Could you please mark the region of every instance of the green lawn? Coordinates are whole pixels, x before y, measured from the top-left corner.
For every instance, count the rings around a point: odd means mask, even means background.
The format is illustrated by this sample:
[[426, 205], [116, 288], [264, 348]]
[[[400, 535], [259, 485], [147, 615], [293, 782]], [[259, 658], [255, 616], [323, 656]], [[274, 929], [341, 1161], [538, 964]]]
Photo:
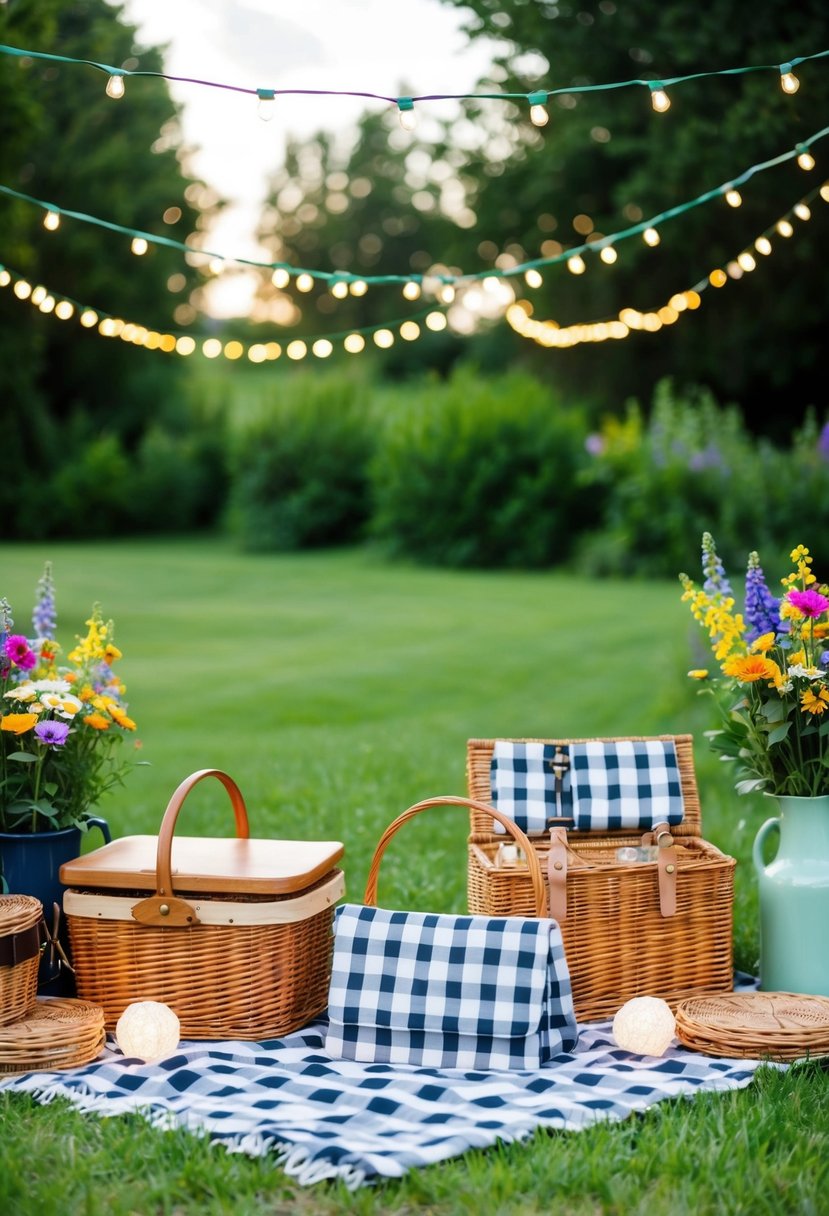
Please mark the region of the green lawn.
[[[130, 706], [149, 766], [137, 769], [101, 809], [117, 834], [156, 831], [172, 789], [192, 770], [211, 766], [227, 769], [244, 791], [254, 836], [337, 838], [345, 842], [349, 896], [359, 900], [374, 845], [389, 820], [420, 797], [464, 793], [467, 737], [694, 732], [706, 837], [738, 858], [735, 934], [737, 964], [753, 970], [757, 956], [756, 899], [749, 858], [753, 834], [768, 812], [763, 800], [738, 799], [701, 735], [711, 722], [684, 675], [699, 659], [688, 612], [672, 583], [593, 582], [550, 573], [443, 572], [388, 565], [368, 550], [275, 557], [242, 555], [224, 542], [184, 539], [175, 541], [0, 546], [0, 593], [11, 599], [18, 628], [28, 631], [34, 587], [46, 557], [55, 565], [60, 640], [70, 645], [96, 599], [114, 620]], [[573, 1135], [538, 1135], [527, 1145], [481, 1153], [352, 1195], [329, 1184], [298, 1193], [268, 1162], [232, 1156], [184, 1134], [152, 1131], [136, 1120], [99, 1120], [9, 1094], [0, 1098], [0, 1211], [8, 1215], [61, 1213], [378, 1212], [645, 1212], [819, 1212], [829, 1210], [829, 1087], [826, 1073], [814, 1065], [781, 1075], [768, 1071], [745, 1093], [661, 1105], [644, 1118]], [[459, 911], [465, 907], [465, 815], [448, 809], [417, 820], [392, 845], [383, 866], [382, 903]], [[203, 782], [189, 797], [179, 825], [184, 834], [230, 833], [232, 818], [223, 790]]]

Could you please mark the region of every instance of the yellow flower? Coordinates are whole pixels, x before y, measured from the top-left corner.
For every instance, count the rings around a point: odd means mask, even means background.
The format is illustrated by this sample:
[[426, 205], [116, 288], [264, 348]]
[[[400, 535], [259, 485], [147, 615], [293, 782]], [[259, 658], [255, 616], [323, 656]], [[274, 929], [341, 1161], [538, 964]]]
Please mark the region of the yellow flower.
[[805, 651], [802, 649], [789, 655], [787, 662], [787, 666], [806, 666], [806, 656]]
[[111, 642], [105, 646], [104, 653], [104, 661], [110, 663], [122, 657], [122, 652]]
[[725, 674], [736, 678], [743, 683], [750, 683], [763, 679], [774, 680], [779, 670], [775, 663], [761, 656], [744, 655], [746, 656], [733, 656], [724, 663], [722, 669]]
[[34, 727], [38, 721], [38, 715], [34, 713], [21, 713], [17, 714], [5, 714], [0, 721], [0, 727], [3, 731], [7, 731], [17, 735], [23, 734]]
[[708, 669], [693, 669], [688, 672], [688, 677], [698, 680], [703, 680], [707, 678], [709, 674]]
[[126, 713], [117, 706], [113, 706], [109, 711], [112, 719], [118, 725], [127, 730], [136, 730], [136, 724]]
[[88, 725], [94, 729], [102, 731], [108, 730], [111, 722], [101, 714], [97, 712], [94, 712], [84, 717], [83, 721]]
[[801, 696], [801, 704], [804, 711], [814, 715], [820, 715], [824, 713], [829, 705], [829, 690], [821, 686], [816, 694], [812, 689], [805, 690]]
[[764, 654], [774, 646], [775, 642], [775, 632], [769, 632], [760, 636], [751, 644], [751, 652]]

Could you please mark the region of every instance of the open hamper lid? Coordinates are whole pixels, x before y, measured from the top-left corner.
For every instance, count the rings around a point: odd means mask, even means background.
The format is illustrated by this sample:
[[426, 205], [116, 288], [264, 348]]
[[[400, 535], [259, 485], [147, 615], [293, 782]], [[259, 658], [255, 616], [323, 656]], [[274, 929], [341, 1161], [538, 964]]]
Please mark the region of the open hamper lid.
[[[181, 893], [283, 896], [307, 889], [329, 873], [345, 851], [340, 841], [306, 841], [250, 838], [245, 804], [236, 784], [221, 770], [200, 770], [184, 780], [174, 793], [163, 817], [158, 836], [141, 835], [122, 837], [60, 866], [60, 879], [67, 887], [115, 890], [160, 891]], [[236, 820], [236, 838], [174, 836], [173, 832], [181, 805], [191, 788], [206, 776], [218, 777], [230, 796]]]

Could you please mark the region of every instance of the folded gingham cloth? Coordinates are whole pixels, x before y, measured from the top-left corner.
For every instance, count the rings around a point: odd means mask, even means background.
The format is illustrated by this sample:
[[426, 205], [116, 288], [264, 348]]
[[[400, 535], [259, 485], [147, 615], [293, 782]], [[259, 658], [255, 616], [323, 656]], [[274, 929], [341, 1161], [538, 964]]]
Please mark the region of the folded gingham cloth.
[[392, 911], [348, 903], [337, 908], [325, 1049], [333, 1056], [357, 1060], [453, 1068], [505, 1069], [538, 1067], [558, 1052], [574, 1048], [577, 1035], [569, 975], [560, 930], [555, 920]]
[[642, 740], [595, 741], [569, 744], [574, 826], [579, 831], [605, 831], [617, 829], [648, 829], [661, 822], [676, 826], [683, 821], [684, 804], [675, 745], [673, 740]]
[[[490, 767], [490, 780], [492, 804], [510, 818], [528, 835], [546, 834], [549, 818], [571, 815], [570, 773], [565, 771], [559, 791], [551, 763], [557, 749], [555, 745], [534, 741], [526, 742], [498, 739], [494, 744]], [[506, 829], [497, 821], [493, 820], [495, 833], [505, 833]]]

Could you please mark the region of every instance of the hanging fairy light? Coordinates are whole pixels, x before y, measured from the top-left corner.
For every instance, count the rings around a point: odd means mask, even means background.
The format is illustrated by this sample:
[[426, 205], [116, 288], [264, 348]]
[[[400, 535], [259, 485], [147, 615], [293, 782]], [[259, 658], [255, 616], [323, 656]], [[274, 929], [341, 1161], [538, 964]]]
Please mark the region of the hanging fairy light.
[[421, 288], [419, 283], [411, 279], [410, 281], [403, 285], [402, 294], [407, 300], [414, 301], [421, 297]]
[[800, 202], [794, 206], [793, 213], [797, 218], [805, 222], [811, 218], [811, 210], [804, 202]]
[[271, 89], [256, 89], [258, 99], [257, 112], [259, 118], [264, 122], [270, 122], [273, 118], [276, 112], [275, 90]]
[[330, 287], [331, 294], [337, 299], [345, 299], [349, 293], [348, 283], [342, 279], [336, 279], [331, 282]]
[[125, 82], [122, 74], [118, 73], [114, 73], [110, 75], [105, 89], [106, 95], [113, 99], [122, 99], [125, 93]]
[[600, 259], [606, 264], [610, 265], [616, 262], [618, 257], [618, 253], [612, 244], [608, 244], [603, 247], [600, 252]]
[[354, 354], [361, 353], [365, 347], [365, 339], [361, 334], [353, 333], [346, 336], [343, 343], [344, 348], [347, 353]]
[[671, 107], [671, 101], [661, 81], [649, 82], [651, 103], [653, 110], [658, 113], [664, 113]]
[[415, 131], [417, 124], [417, 115], [415, 111], [413, 98], [408, 97], [402, 97], [397, 99], [398, 113], [398, 118], [400, 125], [405, 131], [410, 132]]
[[780, 64], [780, 82], [782, 90], [787, 94], [792, 95], [796, 93], [800, 86], [800, 80], [792, 73], [792, 66], [790, 63]]
[[543, 278], [539, 271], [534, 268], [530, 268], [525, 272], [524, 277], [526, 284], [532, 288], [539, 288], [543, 283]]
[[797, 157], [797, 163], [800, 168], [805, 171], [811, 171], [815, 166], [815, 159], [807, 149], [801, 149]]
[[570, 272], [575, 275], [580, 275], [584, 273], [586, 269], [586, 265], [583, 259], [580, 255], [576, 254], [567, 259], [567, 267]]
[[772, 246], [771, 241], [764, 235], [757, 238], [754, 243], [754, 247], [761, 255], [766, 256], [770, 255], [772, 251]]
[[137, 256], [143, 256], [148, 251], [148, 243], [145, 238], [136, 236], [133, 239], [131, 243], [131, 252]]
[[281, 267], [274, 270], [271, 279], [273, 285], [280, 289], [285, 288], [290, 281], [290, 274], [286, 269]]
[[737, 208], [742, 205], [742, 197], [739, 191], [735, 187], [730, 187], [725, 192], [724, 198], [730, 207]]
[[548, 94], [544, 91], [529, 93], [527, 99], [530, 105], [530, 121], [537, 127], [542, 127], [548, 124], [549, 118], [549, 114], [546, 107], [548, 99]]
[[295, 283], [296, 289], [302, 293], [307, 293], [313, 290], [314, 286], [314, 279], [311, 274], [304, 272], [297, 276]]
[[647, 227], [642, 233], [643, 241], [650, 247], [655, 247], [660, 244], [661, 238], [657, 229], [653, 227]]
[[60, 214], [56, 211], [52, 210], [48, 210], [45, 215], [43, 221], [43, 227], [49, 231], [53, 231], [57, 230], [60, 224]]
[[305, 342], [297, 339], [289, 343], [286, 349], [286, 353], [289, 358], [295, 361], [301, 360], [307, 353], [307, 347]]

